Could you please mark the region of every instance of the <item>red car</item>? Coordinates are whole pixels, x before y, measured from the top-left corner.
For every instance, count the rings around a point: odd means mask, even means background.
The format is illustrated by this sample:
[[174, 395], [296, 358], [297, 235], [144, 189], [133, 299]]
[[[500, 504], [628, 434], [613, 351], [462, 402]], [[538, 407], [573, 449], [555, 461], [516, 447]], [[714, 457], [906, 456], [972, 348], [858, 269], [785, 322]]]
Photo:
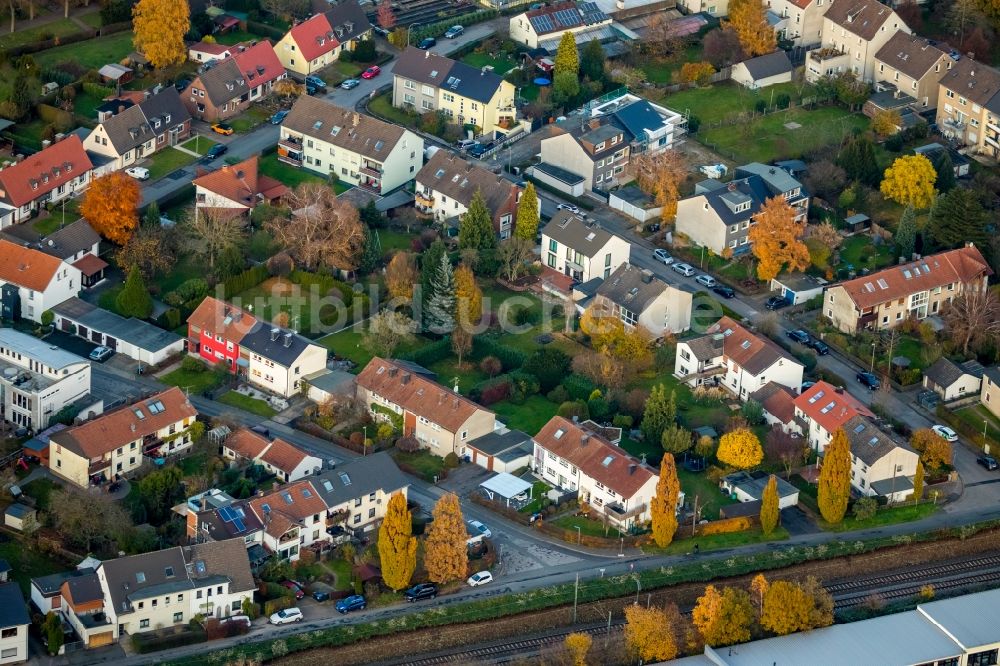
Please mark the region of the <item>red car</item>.
[[296, 599], [301, 600], [305, 596], [304, 592], [300, 586], [295, 582], [286, 580], [281, 583], [282, 586], [288, 589], [293, 592]]
[[380, 66], [374, 65], [365, 70], [361, 75], [361, 78], [366, 79], [371, 79], [377, 76], [381, 73]]

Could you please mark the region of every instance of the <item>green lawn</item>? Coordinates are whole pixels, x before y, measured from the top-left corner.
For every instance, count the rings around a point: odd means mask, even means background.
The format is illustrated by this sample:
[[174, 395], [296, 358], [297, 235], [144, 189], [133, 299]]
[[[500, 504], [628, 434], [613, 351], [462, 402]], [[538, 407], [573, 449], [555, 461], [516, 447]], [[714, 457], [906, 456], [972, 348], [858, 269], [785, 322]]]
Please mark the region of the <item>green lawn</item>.
[[552, 488], [543, 481], [535, 481], [532, 486], [531, 496], [534, 499], [518, 511], [522, 513], [534, 513], [541, 510], [542, 506], [542, 502], [546, 493]]
[[11, 137], [19, 147], [34, 151], [41, 150], [41, 134], [47, 124], [39, 118], [28, 122], [18, 123], [4, 132]]
[[263, 400], [250, 397], [235, 391], [228, 391], [218, 398], [218, 402], [267, 418], [274, 416], [277, 412], [268, 403]]
[[23, 492], [27, 495], [35, 499], [39, 510], [44, 511], [48, 509], [50, 501], [50, 497], [53, 490], [60, 488], [58, 484], [47, 478], [38, 478], [21, 487]]
[[181, 284], [189, 279], [200, 278], [204, 278], [205, 268], [199, 261], [188, 254], [181, 254], [176, 262], [169, 272], [163, 275], [158, 275], [156, 283], [160, 287], [161, 293], [165, 294], [175, 289]]
[[349, 78], [357, 78], [364, 69], [356, 63], [337, 60], [332, 64], [323, 69], [316, 74], [322, 80], [330, 87], [338, 86], [345, 80]]
[[376, 230], [384, 257], [398, 250], [409, 251], [411, 248], [411, 240], [418, 237], [417, 231], [412, 234], [400, 231], [380, 229]]
[[326, 561], [323, 565], [333, 573], [336, 579], [334, 587], [337, 591], [349, 591], [353, 589], [352, 579], [352, 565], [342, 558], [334, 558]]
[[240, 30], [234, 30], [226, 33], [214, 35], [217, 43], [225, 45], [232, 45], [243, 42], [247, 42], [255, 40], [260, 40], [261, 36], [248, 32]]
[[[69, 19], [62, 19], [32, 28], [20, 29], [16, 27], [14, 33], [6, 32], [9, 28], [9, 13], [4, 26], [4, 31], [0, 36], [0, 49], [4, 50], [32, 42], [39, 41], [45, 36], [49, 35], [57, 37], [63, 37], [74, 33], [81, 32], [81, 28]], [[57, 49], [49, 49], [33, 56], [38, 64], [42, 65], [41, 55]], [[82, 44], [87, 44], [91, 42], [83, 42], [74, 46], [78, 46]], [[131, 38], [131, 33], [125, 33]]]
[[79, 92], [73, 100], [74, 106], [74, 113], [78, 116], [91, 121], [96, 120], [97, 114], [97, 107], [102, 104], [104, 100], [85, 92]]
[[457, 358], [454, 357], [429, 365], [427, 369], [437, 373], [439, 382], [451, 389], [457, 380], [460, 393], [467, 396], [472, 388], [477, 384], [487, 379], [489, 377], [480, 371], [476, 362], [470, 361], [467, 354], [461, 368], [457, 367]]
[[862, 522], [850, 515], [846, 516], [840, 524], [832, 525], [820, 520], [820, 526], [830, 531], [841, 532], [876, 527], [921, 520], [933, 514], [939, 507], [933, 503], [927, 502], [917, 505], [912, 504], [881, 508], [872, 519]]
[[600, 521], [583, 516], [565, 516], [552, 521], [552, 524], [562, 528], [575, 532], [578, 526], [583, 535], [598, 537], [605, 537], [611, 535], [617, 536], [618, 532], [617, 528], [610, 526], [606, 526]]
[[719, 510], [724, 506], [736, 503], [720, 490], [717, 484], [713, 483], [705, 472], [697, 473], [688, 472], [678, 463], [678, 477], [682, 489], [685, 493], [685, 501], [688, 506], [693, 508], [696, 495], [698, 499], [698, 504], [702, 517], [709, 520], [718, 520], [720, 515]]
[[894, 262], [894, 249], [892, 244], [884, 243], [878, 246], [874, 246], [869, 237], [864, 235], [857, 235], [846, 238], [839, 250], [841, 262], [836, 268], [846, 270], [848, 265], [852, 265], [854, 270], [859, 272], [863, 268], [876, 269], [884, 267]]
[[47, 216], [41, 216], [30, 223], [32, 228], [41, 235], [45, 236], [68, 224], [70, 224], [80, 217], [79, 210], [79, 205], [82, 200], [81, 198], [63, 200], [66, 203], [60, 202]]
[[790, 483], [799, 489], [799, 502], [806, 507], [818, 515], [819, 511], [817, 498], [818, 494], [817, 486], [809, 482], [800, 475], [796, 474], [789, 479]]
[[192, 155], [178, 150], [173, 147], [166, 147], [153, 155], [150, 162], [147, 167], [150, 172], [150, 180], [157, 180], [176, 170], [186, 166], [194, 162], [196, 158]]
[[226, 122], [232, 127], [237, 134], [247, 133], [263, 123], [268, 121], [271, 115], [264, 107], [253, 106], [239, 116]]
[[[355, 371], [360, 372], [374, 356], [362, 345], [363, 333], [358, 326], [352, 326], [319, 339], [317, 343], [331, 350], [340, 357], [348, 359], [357, 364]], [[410, 351], [427, 342], [425, 338], [417, 337], [412, 344], [402, 346], [396, 351], [397, 356], [406, 352]]]
[[671, 108], [681, 113], [688, 111], [700, 120], [703, 126], [721, 121], [741, 112], [754, 110], [757, 100], [763, 100], [770, 105], [772, 99], [783, 93], [788, 95], [794, 101], [811, 94], [811, 87], [807, 86], [803, 89], [803, 95], [798, 94], [799, 86], [793, 83], [781, 83], [758, 90], [751, 90], [734, 83], [721, 83], [707, 87], [687, 89], [667, 95], [663, 102]]
[[541, 395], [534, 395], [527, 398], [522, 405], [514, 404], [508, 401], [502, 401], [489, 406], [496, 414], [498, 419], [512, 429], [517, 429], [529, 434], [536, 433], [556, 414], [558, 406]]
[[[63, 62], [74, 62], [88, 69], [97, 69], [106, 64], [118, 62], [134, 50], [131, 30], [99, 37], [82, 42], [57, 47], [40, 52], [32, 56], [41, 68], [56, 66]], [[7, 46], [2, 39], [0, 39], [0, 46]]]
[[81, 20], [88, 25], [94, 28], [98, 28], [102, 27], [103, 23], [99, 10], [94, 12], [78, 16], [77, 18]]
[[387, 93], [376, 96], [369, 103], [369, 109], [372, 113], [382, 117], [395, 124], [401, 125], [405, 127], [415, 127], [414, 117], [401, 109], [396, 108], [392, 106], [392, 97], [391, 93]]
[[977, 434], [981, 435], [985, 426], [987, 429], [987, 435], [994, 443], [1000, 441], [1000, 421], [980, 403], [975, 405], [956, 410], [952, 413], [957, 417], [969, 425]]
[[216, 142], [212, 137], [196, 135], [180, 145], [184, 148], [200, 155], [205, 155], [208, 151]]
[[71, 565], [43, 554], [34, 548], [14, 538], [5, 537], [0, 544], [0, 557], [7, 561], [12, 568], [10, 575], [13, 580], [18, 583], [26, 597], [30, 592], [30, 580], [36, 577], [43, 576], [67, 570]]
[[425, 450], [409, 453], [396, 450], [391, 454], [398, 464], [408, 466], [417, 472], [425, 481], [433, 482], [436, 475], [439, 479], [444, 468], [444, 459]]
[[276, 152], [260, 157], [259, 166], [260, 173], [267, 175], [280, 181], [290, 188], [294, 188], [303, 183], [312, 182], [326, 183], [328, 179], [302, 167], [296, 167], [279, 161]]
[[702, 45], [700, 39], [686, 46], [684, 54], [671, 59], [657, 58], [646, 59], [639, 67], [645, 74], [648, 81], [655, 84], [671, 84], [685, 62], [697, 62], [701, 59]]
[[[784, 540], [789, 538], [788, 530], [778, 526], [770, 535], [764, 535], [760, 529], [754, 529], [749, 531], [702, 536], [677, 539], [665, 548], [661, 549], [651, 545], [643, 547], [643, 552], [648, 554], [667, 555], [687, 554], [692, 552], [696, 544], [700, 553], [733, 548], [759, 543]], [[690, 525], [685, 525], [678, 529], [678, 536], [685, 534], [690, 534]]]
[[469, 65], [480, 69], [485, 66], [493, 66], [495, 74], [503, 75], [513, 68], [515, 64], [512, 60], [505, 58], [493, 58], [485, 53], [478, 53], [474, 52], [462, 57], [460, 61]]
[[663, 448], [658, 444], [648, 443], [644, 441], [634, 440], [627, 436], [623, 436], [620, 446], [633, 456], [641, 458], [645, 454], [647, 463], [654, 466], [658, 465], [663, 455]]
[[193, 393], [199, 393], [216, 388], [221, 382], [223, 378], [221, 374], [214, 372], [206, 367], [205, 371], [197, 372], [190, 372], [179, 368], [165, 375], [158, 377], [160, 381], [166, 384], [179, 387]]

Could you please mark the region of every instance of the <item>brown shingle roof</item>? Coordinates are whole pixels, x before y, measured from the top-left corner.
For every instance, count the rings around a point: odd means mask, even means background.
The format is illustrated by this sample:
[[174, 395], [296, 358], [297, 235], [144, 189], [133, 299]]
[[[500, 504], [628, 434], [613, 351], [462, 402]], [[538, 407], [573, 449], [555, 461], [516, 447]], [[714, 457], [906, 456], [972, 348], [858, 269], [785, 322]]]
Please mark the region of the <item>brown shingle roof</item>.
[[775, 382], [769, 382], [751, 394], [750, 398], [760, 403], [766, 412], [777, 418], [780, 422], [786, 424], [791, 422], [794, 417], [794, 395], [788, 388]]
[[721, 333], [724, 337], [722, 343], [723, 355], [755, 376], [770, 367], [779, 360], [783, 358], [795, 363], [783, 350], [770, 340], [762, 336], [757, 336], [727, 316], [726, 315], [708, 329], [709, 336]]
[[253, 208], [258, 202], [258, 195], [262, 195], [264, 199], [269, 200], [282, 196], [288, 192], [288, 188], [279, 181], [259, 173], [259, 157], [255, 155], [240, 163], [232, 165], [224, 165], [219, 169], [204, 174], [193, 180], [194, 186], [201, 187], [232, 201], [235, 201], [248, 208]]
[[516, 184], [461, 158], [449, 151], [441, 150], [436, 152], [417, 174], [416, 183], [443, 194], [467, 207], [478, 189], [481, 192], [496, 224], [503, 215], [515, 213], [519, 188]]
[[[911, 35], [901, 31], [897, 31], [876, 54], [876, 59], [912, 78], [918, 80], [928, 73], [941, 58], [946, 58], [947, 54], [925, 38], [915, 35]], [[953, 62], [948, 58], [947, 63]]]
[[[870, 41], [894, 13], [889, 7], [874, 0], [841, 0], [833, 3], [827, 11], [825, 17], [834, 23], [866, 41]], [[896, 23], [903, 25], [897, 16]]]
[[266, 450], [269, 444], [268, 440], [262, 436], [245, 428], [240, 428], [228, 436], [224, 442], [224, 447], [249, 460], [255, 460], [260, 454]]
[[833, 433], [851, 419], [860, 415], [873, 419], [874, 414], [864, 405], [845, 391], [840, 391], [835, 387], [824, 381], [819, 381], [794, 399], [794, 406], [808, 418], [820, 425], [827, 433]]
[[198, 414], [180, 388], [172, 387], [147, 399], [106, 413], [80, 425], [68, 428], [52, 435], [50, 440], [88, 459], [99, 457], [129, 443], [143, 438], [184, 419], [193, 419]]
[[490, 412], [479, 405], [439, 384], [397, 365], [393, 361], [374, 357], [357, 377], [357, 384], [362, 387], [417, 415], [423, 417], [453, 433], [457, 432], [462, 425], [479, 410]]
[[62, 265], [62, 260], [40, 251], [25, 247], [0, 239], [0, 280], [36, 291], [44, 291]]
[[1000, 113], [1000, 71], [969, 58], [962, 58], [959, 62], [955, 63], [940, 81], [942, 86], [971, 101], [987, 108], [995, 113]]
[[256, 516], [263, 523], [268, 534], [277, 537], [308, 516], [324, 512], [326, 505], [314, 487], [307, 481], [299, 481], [287, 485], [273, 492], [260, 497], [251, 498], [248, 503]]
[[967, 284], [993, 273], [978, 249], [971, 244], [965, 247], [928, 256], [911, 263], [887, 268], [869, 275], [846, 281], [840, 285], [847, 293], [858, 309], [865, 309], [915, 293], [957, 283]]
[[373, 117], [340, 107], [319, 98], [304, 95], [299, 97], [289, 114], [282, 123], [283, 127], [334, 145], [383, 163], [405, 132], [404, 128], [384, 122]]
[[214, 335], [222, 335], [225, 340], [238, 344], [242, 339], [257, 323], [257, 319], [239, 308], [209, 296], [205, 298], [195, 311], [188, 318], [188, 324], [202, 331], [209, 331]]
[[82, 141], [77, 134], [71, 135], [28, 157], [16, 164], [0, 170], [0, 201], [4, 201], [16, 207], [20, 207], [37, 199], [76, 178], [82, 176], [91, 170], [93, 166], [83, 147]]
[[296, 468], [307, 456], [307, 454], [293, 445], [279, 438], [272, 441], [270, 446], [261, 458], [262, 461], [269, 464], [273, 467], [281, 470], [290, 475]]
[[545, 425], [533, 439], [536, 443], [579, 468], [583, 473], [618, 493], [625, 499], [629, 499], [650, 479], [656, 476], [651, 469], [619, 447], [612, 444], [599, 435], [584, 430], [577, 424], [563, 417], [555, 416]]
[[247, 553], [247, 545], [243, 538], [192, 544], [184, 548], [185, 560], [189, 566], [191, 579], [196, 580], [202, 576], [197, 567], [190, 567], [191, 564], [199, 560], [204, 561], [205, 576], [218, 575], [227, 576], [231, 579], [230, 593], [253, 590], [256, 586], [250, 568]]

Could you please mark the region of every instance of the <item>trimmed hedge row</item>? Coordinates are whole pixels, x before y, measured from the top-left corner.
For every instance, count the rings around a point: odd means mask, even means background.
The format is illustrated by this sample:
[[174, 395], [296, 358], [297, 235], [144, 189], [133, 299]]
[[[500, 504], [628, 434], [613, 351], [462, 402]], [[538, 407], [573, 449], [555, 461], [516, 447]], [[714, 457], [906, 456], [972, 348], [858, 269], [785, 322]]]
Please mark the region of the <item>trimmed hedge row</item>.
[[197, 643], [203, 643], [207, 641], [206, 631], [200, 626], [187, 625], [181, 632], [159, 635], [148, 633], [138, 633], [131, 636], [132, 647], [138, 653], [142, 654], [180, 647], [186, 645]]
[[497, 10], [489, 9], [484, 9], [473, 13], [451, 18], [446, 20], [420, 27], [418, 30], [414, 30], [410, 37], [414, 44], [427, 37], [440, 37], [451, 27], [455, 25], [460, 25], [464, 27], [484, 22], [495, 18], [498, 14]]
[[247, 21], [246, 24], [248, 32], [267, 37], [279, 41], [284, 37], [285, 32], [272, 26], [256, 21]]
[[225, 280], [221, 283], [222, 287], [222, 295], [224, 299], [229, 299], [238, 294], [249, 289], [257, 286], [269, 278], [269, 273], [265, 265], [257, 265]]
[[526, 360], [526, 356], [522, 351], [503, 344], [494, 337], [486, 336], [481, 336], [473, 338], [473, 355], [477, 358], [482, 358], [488, 356], [493, 356], [500, 360], [502, 366], [505, 372], [520, 368]]

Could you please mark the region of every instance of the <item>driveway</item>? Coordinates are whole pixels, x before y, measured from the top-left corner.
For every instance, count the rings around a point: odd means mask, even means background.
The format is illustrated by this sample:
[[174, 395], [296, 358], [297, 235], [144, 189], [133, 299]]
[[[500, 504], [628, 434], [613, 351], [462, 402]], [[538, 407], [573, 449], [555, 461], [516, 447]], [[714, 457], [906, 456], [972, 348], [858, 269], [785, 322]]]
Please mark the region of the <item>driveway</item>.
[[781, 510], [780, 515], [780, 524], [788, 531], [791, 536], [795, 536], [820, 532], [819, 528], [815, 524], [806, 514], [802, 509], [797, 506]]

